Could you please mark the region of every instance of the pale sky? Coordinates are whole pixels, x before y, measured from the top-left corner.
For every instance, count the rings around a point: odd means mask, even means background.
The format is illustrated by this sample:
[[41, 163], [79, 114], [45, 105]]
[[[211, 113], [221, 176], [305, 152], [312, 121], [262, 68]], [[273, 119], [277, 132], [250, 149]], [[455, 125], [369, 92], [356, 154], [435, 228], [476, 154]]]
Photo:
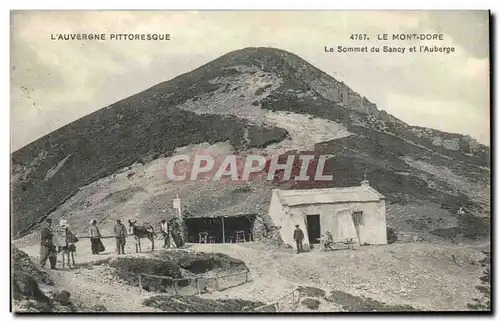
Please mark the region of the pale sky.
[[[112, 11], [62, 12], [12, 12], [11, 20], [11, 151], [15, 150], [68, 123], [108, 105], [183, 73], [188, 72], [230, 51], [250, 47], [274, 47], [294, 53], [347, 85], [376, 104], [380, 110], [384, 110], [410, 124], [470, 135], [482, 143], [489, 145], [489, 56], [488, 11], [406, 11], [227, 11], [221, 12], [151, 11], [124, 12]], [[324, 53], [324, 46], [384, 45], [399, 46], [421, 45], [422, 41], [390, 41], [382, 44], [374, 39], [378, 33], [424, 33], [444, 33], [444, 41], [427, 41], [427, 45], [454, 46], [456, 51], [450, 54], [398, 53]], [[63, 33], [171, 33], [171, 41], [52, 41], [50, 35]], [[350, 33], [367, 33], [371, 39], [367, 41], [354, 41], [349, 39]]]

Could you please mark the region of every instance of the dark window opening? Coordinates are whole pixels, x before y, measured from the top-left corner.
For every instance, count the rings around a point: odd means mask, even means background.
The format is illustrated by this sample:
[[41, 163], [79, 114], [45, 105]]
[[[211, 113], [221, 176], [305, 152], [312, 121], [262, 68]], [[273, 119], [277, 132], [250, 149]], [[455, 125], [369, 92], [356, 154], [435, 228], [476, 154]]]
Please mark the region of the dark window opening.
[[199, 243], [199, 233], [206, 232], [207, 234], [207, 243], [212, 239], [214, 243], [232, 243], [236, 242], [237, 232], [239, 231], [243, 231], [245, 241], [253, 241], [253, 230], [255, 218], [255, 215], [244, 215], [239, 216], [204, 218], [185, 218], [186, 232], [188, 242], [195, 243]]
[[356, 227], [364, 225], [363, 212], [361, 211], [357, 211], [352, 213], [353, 223], [354, 221], [354, 226], [356, 226]]

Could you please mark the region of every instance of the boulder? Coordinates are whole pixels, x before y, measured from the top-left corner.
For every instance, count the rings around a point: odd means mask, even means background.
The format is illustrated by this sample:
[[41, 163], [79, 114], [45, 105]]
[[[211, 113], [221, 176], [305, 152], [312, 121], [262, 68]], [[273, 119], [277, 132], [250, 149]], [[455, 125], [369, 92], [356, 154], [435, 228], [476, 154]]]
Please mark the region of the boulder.
[[311, 298], [306, 298], [300, 303], [306, 307], [312, 310], [316, 310], [319, 308], [320, 302], [319, 300]]
[[106, 312], [108, 311], [106, 307], [103, 305], [97, 304], [99, 305], [93, 305], [90, 310], [92, 312]]
[[61, 291], [55, 293], [54, 296], [54, 300], [55, 300], [63, 305], [69, 305], [71, 304], [70, 299], [70, 294], [69, 292], [65, 290], [61, 290]]

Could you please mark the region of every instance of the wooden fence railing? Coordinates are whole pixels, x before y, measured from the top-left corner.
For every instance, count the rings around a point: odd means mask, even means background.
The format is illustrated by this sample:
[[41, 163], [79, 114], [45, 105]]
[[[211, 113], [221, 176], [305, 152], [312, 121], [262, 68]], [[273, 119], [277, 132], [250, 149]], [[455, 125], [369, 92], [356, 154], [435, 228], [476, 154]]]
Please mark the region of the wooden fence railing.
[[[217, 271], [215, 277], [194, 277], [174, 278], [166, 276], [161, 276], [142, 273], [137, 274], [135, 273], [129, 273], [133, 275], [138, 276], [138, 284], [142, 291], [143, 288], [143, 278], [145, 277], [171, 281], [176, 294], [179, 294], [180, 287], [178, 286], [179, 281], [194, 281], [196, 284], [196, 289], [199, 296], [202, 292], [201, 286], [200, 288], [201, 281], [208, 281], [215, 280], [215, 290], [219, 291], [230, 288], [235, 287], [247, 283], [249, 280], [249, 268], [244, 271], [222, 275]], [[220, 281], [225, 278], [237, 276], [241, 276], [245, 274], [245, 278], [244, 282], [237, 284], [224, 288], [220, 288]]]
[[[175, 278], [164, 276], [153, 275], [144, 273], [129, 273], [138, 277], [138, 286], [143, 290], [143, 281], [144, 277], [171, 281], [176, 294], [179, 294], [180, 288], [178, 284], [179, 281], [194, 281], [196, 284], [196, 288], [198, 295], [201, 295], [203, 292], [200, 286], [201, 285], [200, 281], [205, 281], [215, 280], [215, 289], [218, 291], [238, 286], [249, 282], [249, 270], [247, 267], [247, 270], [239, 272], [221, 275], [217, 270], [215, 277], [197, 277]], [[273, 308], [278, 312], [285, 307], [285, 303], [292, 303], [292, 311], [294, 311], [300, 301], [300, 292], [298, 287], [282, 296], [274, 302], [260, 306], [253, 309], [245, 308], [241, 311], [248, 312], [266, 312], [266, 309]], [[220, 288], [220, 280], [224, 278], [237, 276], [241, 276], [245, 274], [245, 282], [224, 288]]]
[[296, 307], [300, 301], [300, 292], [298, 288], [295, 289], [287, 293], [275, 301], [271, 303], [263, 305], [253, 309], [253, 310], [250, 311], [257, 312], [264, 312], [268, 311], [265, 309], [274, 307], [276, 312], [279, 312], [284, 306], [285, 299], [289, 298], [291, 295], [291, 302], [293, 306], [291, 311], [295, 310]]

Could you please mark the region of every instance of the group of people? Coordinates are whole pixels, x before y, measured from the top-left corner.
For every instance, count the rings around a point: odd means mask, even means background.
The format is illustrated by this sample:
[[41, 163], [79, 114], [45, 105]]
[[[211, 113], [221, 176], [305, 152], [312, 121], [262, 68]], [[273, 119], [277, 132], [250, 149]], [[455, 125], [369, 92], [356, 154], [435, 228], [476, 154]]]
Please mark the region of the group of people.
[[176, 248], [182, 247], [184, 245], [184, 241], [182, 237], [181, 228], [179, 221], [176, 217], [172, 217], [168, 222], [164, 219], [160, 221], [160, 230], [163, 236], [164, 242], [163, 248], [170, 248], [173, 243]]
[[[101, 234], [97, 224], [97, 220], [92, 220], [90, 223], [89, 233], [91, 246], [91, 250], [92, 254], [96, 255], [106, 250], [101, 240]], [[114, 228], [114, 235], [116, 243], [116, 250], [117, 254], [125, 254], [124, 248], [126, 243], [126, 239], [128, 235], [126, 226], [122, 223], [120, 219], [117, 219]]]
[[[303, 244], [304, 234], [302, 230], [300, 229], [299, 225], [295, 225], [295, 229], [293, 233], [293, 239], [295, 240], [296, 244], [297, 254], [303, 252]], [[324, 250], [333, 250], [333, 238], [332, 234], [328, 231], [326, 231], [324, 235], [321, 236], [321, 249]]]
[[[60, 220], [59, 229], [52, 229], [52, 219], [45, 219], [41, 232], [40, 266], [44, 267], [49, 259], [51, 269], [56, 269], [57, 257], [59, 253], [63, 255], [63, 266], [66, 254], [68, 257], [68, 266], [70, 266], [70, 256], [75, 266], [74, 255], [78, 238], [72, 233], [66, 220]], [[185, 244], [182, 235], [182, 228], [177, 218], [173, 217], [168, 222], [164, 219], [160, 221], [160, 231], [163, 235], [164, 243], [163, 248], [170, 248], [172, 244], [177, 248], [181, 247]], [[92, 254], [96, 255], [105, 251], [105, 248], [101, 240], [101, 234], [96, 220], [91, 220], [90, 225], [89, 232]], [[118, 218], [114, 227], [114, 235], [116, 243], [116, 250], [117, 254], [125, 254], [125, 246], [128, 233], [126, 226]], [[293, 238], [296, 243], [297, 254], [303, 252], [303, 244], [304, 234], [299, 225], [295, 225], [295, 229], [293, 233]], [[324, 249], [330, 248], [333, 243], [333, 239], [330, 232], [326, 232], [322, 237], [322, 245]]]
[[[173, 245], [178, 248], [184, 245], [184, 243], [180, 229], [180, 225], [177, 218], [173, 217], [168, 222], [164, 219], [160, 221], [160, 230], [163, 236], [164, 242], [163, 248], [169, 248]], [[117, 254], [125, 254], [125, 247], [127, 236], [133, 234], [133, 231], [128, 231], [125, 225], [118, 218], [113, 230], [116, 243], [116, 250]], [[89, 234], [91, 242], [91, 246], [92, 254], [98, 254], [106, 250], [101, 241], [101, 235], [96, 221], [93, 220], [90, 227]]]
[[[66, 255], [68, 259], [68, 266], [70, 266], [70, 257], [75, 265], [74, 255], [76, 251], [76, 245], [78, 238], [70, 231], [68, 221], [63, 219], [59, 222], [59, 227], [55, 228], [52, 225], [52, 219], [46, 219], [41, 230], [40, 249], [40, 265], [44, 268], [48, 259], [51, 269], [56, 269], [57, 258], [58, 254], [62, 254], [63, 258], [63, 266]], [[184, 242], [182, 237], [181, 226], [177, 218], [173, 217], [170, 221], [160, 220], [160, 230], [163, 236], [164, 242], [163, 248], [169, 248], [173, 245], [178, 248], [183, 246]], [[89, 234], [92, 254], [96, 255], [105, 251], [105, 247], [101, 240], [102, 236], [96, 220], [90, 221]], [[129, 233], [125, 225], [118, 218], [114, 227], [114, 235], [116, 243], [116, 250], [117, 254], [125, 254], [125, 246], [127, 237]]]

